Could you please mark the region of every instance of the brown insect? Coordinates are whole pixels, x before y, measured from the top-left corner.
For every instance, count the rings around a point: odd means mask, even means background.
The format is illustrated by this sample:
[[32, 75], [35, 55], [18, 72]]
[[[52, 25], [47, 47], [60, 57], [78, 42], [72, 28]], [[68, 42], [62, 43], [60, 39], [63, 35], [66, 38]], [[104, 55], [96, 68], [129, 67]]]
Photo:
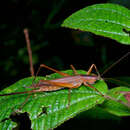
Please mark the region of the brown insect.
[[[93, 84], [97, 81], [102, 79], [98, 70], [95, 64], [92, 64], [88, 71], [87, 71], [86, 75], [78, 74], [76, 70], [72, 64], [71, 67], [74, 73], [74, 75], [72, 76], [66, 73], [61, 72], [57, 70], [45, 65], [46, 64], [41, 64], [36, 75], [37, 76], [39, 72], [42, 67], [46, 68], [63, 76], [64, 76], [64, 77], [51, 80], [41, 80], [37, 83], [32, 85], [33, 86], [29, 86], [32, 88], [34, 88], [34, 89], [30, 91], [18, 92], [3, 94], [0, 95], [1, 96], [5, 96], [18, 94], [31, 93], [41, 92], [54, 91], [59, 90], [64, 88], [68, 88], [70, 90], [74, 88], [78, 88], [79, 87], [83, 84], [88, 87], [92, 88], [96, 91], [101, 95], [104, 96], [101, 92], [91, 85]], [[113, 67], [123, 59], [129, 55], [130, 53], [129, 51], [128, 53], [123, 56], [113, 64], [106, 70], [102, 73], [102, 75], [112, 68]], [[91, 75], [92, 70], [94, 67], [97, 73], [97, 75]]]
[[[94, 84], [96, 81], [101, 79], [101, 77], [97, 69], [95, 64], [92, 64], [88, 71], [86, 75], [78, 74], [76, 70], [72, 64], [71, 67], [74, 73], [74, 75], [72, 76], [66, 73], [61, 72], [45, 65], [43, 64], [41, 64], [39, 69], [38, 71], [39, 73], [39, 70], [43, 67], [53, 71], [63, 76], [64, 76], [64, 77], [51, 80], [41, 80], [37, 83], [32, 85], [33, 86], [29, 86], [32, 88], [36, 88], [34, 90], [22, 92], [18, 92], [5, 94], [1, 94], [0, 96], [5, 96], [19, 94], [30, 93], [43, 92], [50, 91], [54, 91], [59, 90], [65, 88], [71, 89], [80, 87], [83, 83], [86, 87], [87, 86], [94, 89], [96, 91], [101, 95], [103, 96], [103, 94], [90, 84]], [[94, 67], [98, 75], [90, 75], [91, 72]]]
[[[78, 74], [76, 70], [72, 64], [71, 67], [74, 73], [74, 75], [72, 76], [66, 73], [61, 72], [57, 70], [47, 66], [45, 64], [41, 64], [36, 75], [37, 76], [39, 72], [42, 67], [46, 68], [63, 76], [62, 78], [59, 78], [51, 80], [40, 80], [38, 83], [34, 84], [31, 86], [30, 87], [34, 89], [30, 91], [18, 92], [3, 94], [0, 95], [1, 96], [6, 96], [18, 94], [31, 93], [41, 92], [54, 91], [59, 90], [64, 88], [68, 88], [69, 90], [69, 96], [67, 97], [70, 97], [70, 90], [76, 88], [80, 87], [82, 84], [93, 89], [98, 92], [101, 96], [104, 96], [99, 90], [92, 86], [96, 81], [101, 79], [100, 73], [99, 73], [95, 64], [92, 64], [88, 71], [87, 71], [86, 75]], [[130, 53], [129, 51], [127, 54], [126, 54], [109, 67], [109, 68], [102, 73], [102, 76], [105, 73], [118, 63], [123, 59], [129, 55]], [[27, 45], [29, 44], [30, 46], [29, 38], [27, 34], [28, 34], [27, 30], [24, 30], [25, 35], [26, 37]], [[28, 52], [30, 52], [29, 55], [31, 60], [30, 61], [31, 66], [32, 64], [32, 60], [31, 49], [29, 45], [28, 48]], [[95, 68], [97, 75], [91, 75], [92, 69]], [[33, 69], [30, 69], [32, 73], [32, 77], [33, 75]], [[33, 66], [29, 67], [32, 68], [33, 68]], [[69, 99], [70, 101], [70, 98]]]
[[[85, 74], [87, 75], [78, 74], [76, 70], [72, 64], [71, 67], [74, 73], [74, 75], [72, 76], [66, 73], [61, 72], [45, 65], [46, 64], [41, 64], [36, 75], [36, 77], [38, 73], [42, 67], [46, 68], [55, 72], [63, 76], [64, 76], [64, 77], [51, 80], [40, 80], [38, 83], [34, 84], [31, 86], [30, 87], [34, 89], [30, 91], [18, 92], [3, 94], [0, 95], [1, 96], [6, 96], [18, 94], [33, 93], [41, 92], [54, 91], [62, 89], [67, 88], [69, 89], [68, 98], [68, 105], [67, 107], [71, 106], [70, 105], [70, 93], [71, 91], [69, 90], [80, 87], [83, 83], [86, 86], [91, 88], [98, 92], [101, 96], [104, 96], [99, 90], [92, 86], [96, 81], [101, 79], [101, 77], [99, 73], [95, 64], [92, 64], [87, 73]], [[96, 71], [98, 75], [90, 75], [93, 68], [95, 68]], [[23, 105], [27, 102], [28, 98], [27, 98], [25, 102], [22, 104], [21, 109]]]

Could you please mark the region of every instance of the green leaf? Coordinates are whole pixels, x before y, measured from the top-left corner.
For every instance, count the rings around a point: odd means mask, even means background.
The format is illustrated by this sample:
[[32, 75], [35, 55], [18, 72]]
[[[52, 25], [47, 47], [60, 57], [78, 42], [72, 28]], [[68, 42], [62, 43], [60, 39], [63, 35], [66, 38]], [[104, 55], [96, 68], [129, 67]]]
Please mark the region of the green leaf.
[[[88, 87], [82, 86], [79, 87], [79, 88], [71, 90], [71, 95], [70, 104], [68, 108], [68, 89], [59, 90], [57, 91], [36, 93], [30, 95], [29, 99], [23, 107], [19, 113], [23, 113], [27, 112], [31, 121], [31, 128], [34, 130], [46, 130], [57, 127], [58, 126], [67, 120], [74, 117], [75, 116], [79, 113], [83, 111], [88, 110], [94, 107], [95, 105], [100, 104], [104, 101], [104, 97], [100, 95], [94, 90]], [[28, 96], [28, 94], [21, 94], [17, 95], [5, 96], [0, 97], [0, 121], [3, 121], [0, 125], [1, 129], [3, 123], [5, 119], [9, 119], [11, 114], [15, 111], [17, 112], [18, 109]], [[19, 81], [7, 88], [3, 90], [0, 94], [4, 93], [17, 92], [22, 91], [26, 91], [30, 89], [29, 87], [32, 83], [33, 78], [26, 78]], [[108, 91], [106, 83], [102, 80], [94, 84], [93, 86], [97, 88], [98, 90], [104, 94]], [[50, 75], [46, 77], [40, 77], [36, 80], [42, 79], [46, 79], [49, 80], [61, 77], [60, 75], [55, 73]], [[73, 74], [71, 70], [66, 70], [68, 71], [63, 71], [65, 72], [72, 75]], [[84, 71], [79, 70], [78, 73], [82, 74], [86, 74], [86, 72]]]
[[[102, 108], [106, 111], [114, 115], [119, 116], [130, 116], [130, 108], [122, 104], [112, 100], [108, 100], [102, 104], [101, 107]], [[130, 88], [124, 87], [118, 87], [111, 89], [108, 93], [109, 95], [119, 100], [121, 100], [125, 102], [126, 104], [127, 102], [127, 101], [124, 96], [124, 95], [119, 92], [122, 91], [130, 91]]]
[[11, 130], [11, 129], [16, 127], [16, 123], [12, 122], [9, 118], [9, 120], [6, 120], [2, 122], [0, 122], [0, 130]]
[[88, 31], [93, 33], [99, 35], [111, 38], [116, 40], [121, 43], [126, 44], [130, 44], [130, 11], [126, 8], [125, 7], [114, 4], [94, 4], [96, 5], [89, 6], [78, 11], [74, 13], [65, 20], [62, 25], [64, 27], [68, 27], [74, 29], [78, 29], [84, 31]]

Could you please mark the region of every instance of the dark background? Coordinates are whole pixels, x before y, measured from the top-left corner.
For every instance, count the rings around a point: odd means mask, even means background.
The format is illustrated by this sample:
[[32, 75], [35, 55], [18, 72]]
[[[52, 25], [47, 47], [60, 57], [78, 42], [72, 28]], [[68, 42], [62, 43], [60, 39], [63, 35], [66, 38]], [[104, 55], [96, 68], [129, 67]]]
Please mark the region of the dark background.
[[[65, 28], [61, 28], [60, 26], [64, 19], [66, 18], [74, 12], [82, 8], [93, 4], [102, 3], [108, 3], [106, 2], [117, 3], [123, 5], [128, 8], [130, 8], [130, 0], [67, 0], [50, 0], [46, 1], [42, 0], [9, 0], [4, 2], [0, 2], [0, 18], [1, 22], [0, 27], [0, 89], [8, 86], [23, 78], [30, 76], [28, 56], [25, 39], [23, 31], [24, 28], [28, 28], [30, 37], [33, 55], [33, 60], [35, 71], [36, 72], [40, 64], [44, 63], [59, 70], [65, 70], [70, 68], [69, 65], [72, 64], [78, 69], [82, 69], [87, 70], [89, 66], [94, 62], [102, 73], [107, 67], [126, 53], [130, 50], [130, 46], [118, 43], [114, 40], [98, 36], [91, 33], [78, 31]], [[130, 55], [120, 63], [106, 74], [103, 77], [129, 76], [130, 74], [129, 63]], [[69, 121], [69, 126], [73, 127], [80, 122], [79, 124], [86, 125], [87, 130], [87, 121], [83, 119], [79, 121], [75, 120]], [[45, 69], [38, 75], [43, 75], [50, 74], [51, 72]], [[116, 127], [123, 126], [124, 122], [116, 123]], [[65, 127], [65, 129], [69, 127], [65, 124], [60, 127], [60, 129]], [[94, 120], [93, 121], [89, 120], [92, 125]], [[109, 122], [113, 127], [113, 123]], [[129, 120], [125, 118], [124, 120]], [[95, 120], [98, 122], [100, 120]], [[101, 121], [104, 122], [105, 120]]]

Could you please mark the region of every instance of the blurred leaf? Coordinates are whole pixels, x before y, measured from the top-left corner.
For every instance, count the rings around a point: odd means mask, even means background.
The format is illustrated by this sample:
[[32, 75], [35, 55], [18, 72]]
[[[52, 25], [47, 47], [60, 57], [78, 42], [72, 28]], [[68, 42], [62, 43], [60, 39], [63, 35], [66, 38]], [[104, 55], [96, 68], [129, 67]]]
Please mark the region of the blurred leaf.
[[16, 123], [12, 122], [9, 118], [9, 120], [6, 120], [2, 122], [0, 122], [0, 130], [11, 130], [11, 129], [16, 127]]
[[95, 107], [89, 110], [82, 113], [81, 113], [79, 117], [82, 118], [87, 118], [85, 117], [89, 118], [87, 117], [94, 119], [102, 119], [113, 120], [117, 120], [117, 121], [121, 120], [121, 118], [108, 112], [99, 105], [100, 106], [95, 106]]
[[122, 5], [126, 7], [130, 8], [130, 1], [128, 0], [108, 0], [109, 3], [113, 3]]
[[[119, 116], [130, 116], [130, 108], [129, 108], [126, 106], [122, 104], [112, 100], [108, 100], [102, 104], [101, 107], [106, 111], [114, 115]], [[121, 100], [127, 103], [127, 101], [123, 95], [123, 94], [120, 93], [120, 91], [130, 91], [130, 89], [126, 87], [118, 87], [111, 89], [108, 93], [109, 95], [119, 100]]]
[[62, 25], [64, 27], [68, 27], [74, 29], [79, 29], [83, 31], [89, 31], [95, 34], [111, 38], [116, 40], [121, 43], [126, 44], [130, 44], [130, 31], [129, 33], [130, 27], [130, 12], [127, 8], [114, 4], [96, 4], [82, 9], [74, 13], [65, 20]]
[[85, 32], [74, 30], [72, 32], [72, 38], [73, 36], [74, 42], [78, 45], [89, 46], [93, 47], [91, 46], [94, 46], [94, 42], [92, 36], [93, 35], [88, 32]]

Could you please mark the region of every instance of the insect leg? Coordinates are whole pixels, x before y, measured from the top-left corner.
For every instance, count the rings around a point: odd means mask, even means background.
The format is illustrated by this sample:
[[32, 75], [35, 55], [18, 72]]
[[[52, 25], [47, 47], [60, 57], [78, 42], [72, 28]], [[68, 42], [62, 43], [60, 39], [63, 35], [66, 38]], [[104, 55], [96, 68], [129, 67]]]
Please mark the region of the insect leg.
[[70, 66], [72, 69], [75, 75], [78, 75], [78, 73], [73, 65], [70, 65]]
[[104, 95], [97, 89], [93, 86], [88, 83], [84, 82], [83, 84], [86, 86], [91, 88], [98, 92], [100, 95], [104, 97]]
[[69, 108], [71, 99], [71, 89], [72, 88], [68, 89], [68, 103], [67, 108]]
[[71, 100], [71, 90], [74, 88], [78, 88], [80, 86], [78, 85], [76, 86], [75, 86], [71, 88], [68, 89], [68, 104], [67, 108], [69, 108]]
[[38, 70], [37, 74], [38, 74], [41, 68], [45, 68], [57, 73], [63, 76], [71, 76], [69, 74], [61, 72], [48, 66], [44, 64], [41, 64]]
[[95, 68], [96, 71], [98, 75], [98, 77], [101, 77], [99, 72], [95, 64], [92, 64], [87, 72], [87, 75], [91, 75], [89, 74], [91, 73], [93, 68]]
[[41, 69], [41, 68], [45, 68], [53, 71], [63, 76], [71, 76], [69, 74], [61, 72], [48, 66], [44, 64], [41, 64], [39, 68], [38, 67], [38, 71], [37, 71], [35, 76], [32, 82], [32, 86], [33, 86], [33, 82], [34, 82], [37, 76]]

